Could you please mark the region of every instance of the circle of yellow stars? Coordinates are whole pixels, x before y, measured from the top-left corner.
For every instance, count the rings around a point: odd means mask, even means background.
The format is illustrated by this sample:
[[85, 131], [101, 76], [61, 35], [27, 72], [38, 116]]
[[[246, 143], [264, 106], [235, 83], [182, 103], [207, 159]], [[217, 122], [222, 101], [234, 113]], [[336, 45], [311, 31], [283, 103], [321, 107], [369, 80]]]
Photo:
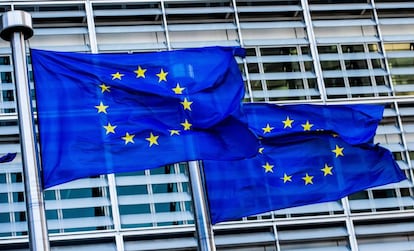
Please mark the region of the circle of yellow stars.
[[[283, 129], [293, 129], [293, 123], [296, 121], [288, 116], [281, 121], [283, 125]], [[305, 185], [312, 185], [314, 181], [314, 176], [307, 173], [301, 177]], [[314, 125], [307, 119], [305, 123], [300, 124], [303, 132], [310, 131], [313, 129]], [[330, 165], [326, 164], [320, 171], [322, 171], [324, 177], [329, 175], [333, 175], [333, 166], [328, 166]], [[262, 127], [263, 135], [270, 133], [272, 133], [276, 126], [275, 126], [270, 123], [266, 123], [265, 127]], [[344, 148], [337, 145], [332, 151], [335, 155], [335, 158], [345, 155], [343, 154]], [[268, 162], [261, 166], [263, 167], [265, 173], [272, 173], [275, 166]], [[280, 178], [284, 183], [292, 182], [293, 176], [286, 173]], [[258, 149], [259, 154], [263, 154], [265, 149], [263, 146]], [[322, 131], [324, 130], [318, 129], [316, 131]]]
[[[168, 130], [170, 136], [179, 136], [183, 130], [186, 131], [191, 130], [192, 125], [186, 118], [180, 125], [182, 126], [182, 130], [178, 129], [174, 128]], [[151, 147], [159, 144], [158, 140], [160, 136], [152, 132], [150, 132], [149, 136], [145, 138], [149, 145], [147, 146]], [[168, 71], [165, 71], [162, 67], [157, 74], [155, 74], [158, 78], [158, 83], [167, 82]], [[130, 144], [134, 144], [135, 134], [131, 134], [127, 132], [120, 138], [124, 141], [125, 145]], [[132, 71], [135, 73], [136, 78], [146, 78], [147, 69], [146, 69], [141, 66], [137, 66], [136, 70]], [[185, 110], [192, 111], [192, 106], [193, 102], [186, 97], [180, 102], [184, 111]], [[101, 113], [108, 114], [109, 106], [100, 101], [100, 103], [94, 107], [97, 109], [97, 113]], [[106, 135], [111, 134], [115, 134], [116, 125], [112, 125], [109, 121], [106, 125], [103, 126]], [[180, 83], [176, 83], [175, 87], [170, 90], [177, 95], [182, 95], [186, 88], [181, 86]], [[120, 72], [116, 72], [111, 74], [112, 80], [114, 81], [121, 80], [126, 75]], [[111, 92], [111, 86], [104, 83], [99, 85], [101, 93]]]
[[[331, 175], [332, 177], [333, 173], [333, 166], [331, 166], [327, 163], [325, 163], [324, 167], [319, 170], [323, 172], [324, 177]], [[311, 175], [307, 172], [305, 175], [300, 178], [304, 181], [304, 185], [312, 185], [314, 181], [313, 180], [315, 176]], [[344, 147], [341, 147], [337, 145], [335, 145], [335, 149], [331, 151], [335, 154], [335, 158], [339, 157], [344, 156]], [[262, 166], [266, 174], [267, 173], [273, 173], [274, 171], [275, 166], [268, 162], [264, 162], [266, 163]], [[285, 173], [284, 172], [283, 177], [279, 178], [283, 181], [284, 184], [294, 181], [292, 180], [293, 175], [289, 175]], [[260, 147], [258, 150], [258, 154], [263, 154], [265, 149], [264, 147]]]

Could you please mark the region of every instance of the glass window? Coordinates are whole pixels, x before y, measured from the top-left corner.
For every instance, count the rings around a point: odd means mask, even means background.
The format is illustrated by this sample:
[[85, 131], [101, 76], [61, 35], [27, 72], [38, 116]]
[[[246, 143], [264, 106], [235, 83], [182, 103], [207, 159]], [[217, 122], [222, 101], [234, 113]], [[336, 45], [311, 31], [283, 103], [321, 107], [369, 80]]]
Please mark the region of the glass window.
[[67, 199], [84, 198], [88, 198], [92, 197], [92, 189], [90, 188], [87, 188], [83, 189], [78, 189], [62, 190], [60, 191], [60, 195], [61, 199]]
[[0, 65], [10, 65], [10, 57], [8, 56], [0, 56]]
[[249, 73], [259, 73], [259, 65], [256, 63], [248, 63], [247, 65]]
[[297, 55], [298, 53], [297, 48], [295, 47], [278, 47], [274, 48], [274, 47], [272, 48], [260, 48], [261, 54], [262, 56], [271, 55]]
[[371, 59], [372, 67], [375, 68], [384, 68], [383, 60], [381, 59]]
[[399, 85], [410, 84], [414, 84], [414, 75], [392, 75], [392, 79], [393, 83]]
[[355, 193], [348, 196], [349, 199], [352, 200], [368, 199], [369, 199], [368, 192], [366, 191], [361, 191], [356, 193]]
[[408, 188], [400, 188], [400, 190], [401, 196], [405, 197], [409, 197], [413, 196], [412, 193], [412, 191]]
[[263, 90], [262, 83], [260, 80], [251, 80], [250, 83], [253, 91], [254, 90]]
[[156, 203], [155, 206], [155, 210], [157, 213], [168, 212], [172, 212], [179, 211], [179, 206], [177, 209], [177, 203], [175, 202], [171, 202], [167, 203]]
[[246, 48], [246, 56], [256, 56], [256, 52], [255, 48]]
[[13, 183], [21, 183], [22, 181], [22, 173], [11, 173], [11, 179]]
[[300, 71], [299, 62], [284, 62], [282, 63], [264, 63], [263, 65], [264, 71], [265, 73], [270, 72], [298, 72]]
[[46, 216], [47, 220], [51, 220], [58, 219], [58, 211], [56, 210], [46, 210]]
[[311, 79], [307, 79], [307, 84], [310, 89], [314, 89], [317, 88], [317, 83], [316, 78], [309, 78]]
[[376, 83], [378, 86], [383, 85], [387, 85], [388, 81], [386, 77], [382, 76], [378, 76], [376, 77], [375, 78]]
[[12, 73], [10, 72], [1, 72], [1, 82], [4, 83], [12, 83]]
[[338, 53], [337, 46], [335, 45], [331, 45], [327, 46], [318, 46], [318, 52], [322, 54], [334, 53]]
[[342, 45], [342, 52], [345, 53], [353, 53], [364, 52], [364, 48], [363, 45]]
[[75, 209], [62, 209], [63, 217], [66, 218], [73, 218], [88, 217], [92, 217], [96, 216], [94, 208], [77, 208]]
[[313, 62], [309, 61], [305, 61], [304, 63], [305, 69], [305, 71], [309, 71], [313, 72], [314, 71], [313, 66]]
[[346, 59], [345, 64], [347, 70], [362, 69], [368, 69], [367, 63], [366, 60], [347, 60]]
[[388, 51], [410, 51], [414, 50], [414, 43], [385, 43], [384, 46], [385, 50]]
[[272, 90], [291, 89], [303, 89], [303, 81], [300, 79], [293, 79], [291, 80], [268, 80], [266, 81], [268, 90]]
[[14, 108], [7, 108], [3, 109], [4, 111], [4, 113], [16, 113], [16, 109]]
[[300, 49], [301, 47], [301, 51], [302, 55], [311, 55], [311, 52], [309, 46], [301, 46]]
[[117, 189], [117, 194], [119, 195], [123, 195], [140, 194], [148, 194], [147, 185], [135, 185], [133, 186], [118, 186]]
[[14, 192], [12, 193], [13, 201], [16, 202], [23, 202], [24, 200], [24, 193], [22, 192]]
[[387, 198], [396, 197], [395, 190], [389, 189], [385, 189], [387, 190], [374, 190], [372, 191], [374, 199], [375, 198]]
[[322, 70], [341, 70], [340, 61], [322, 61], [320, 62], [321, 64]]
[[350, 77], [349, 80], [350, 86], [371, 86], [371, 82], [369, 77]]
[[390, 68], [403, 67], [413, 67], [414, 65], [414, 58], [390, 58], [389, 57], [388, 62]]
[[24, 212], [15, 212], [14, 214], [14, 218], [15, 222], [25, 222], [26, 220], [26, 213]]
[[327, 88], [330, 87], [343, 87], [345, 86], [344, 81], [344, 79], [342, 78], [325, 78], [324, 81], [325, 85]]
[[120, 205], [119, 207], [120, 213], [121, 215], [140, 214], [147, 214], [151, 213], [150, 206], [149, 204], [137, 204], [133, 205]]
[[379, 48], [378, 44], [368, 44], [369, 53], [370, 52], [379, 52], [380, 50], [380, 46]]
[[6, 193], [0, 193], [0, 203], [8, 203], [8, 194]]
[[159, 174], [167, 174], [171, 173], [171, 166], [166, 166], [164, 167], [163, 167], [152, 169], [149, 170], [152, 175]]
[[166, 184], [153, 184], [152, 186], [152, 190], [154, 194], [159, 193], [167, 193], [176, 192], [177, 190], [177, 184], [175, 183], [168, 183]]
[[15, 99], [14, 100], [14, 95], [13, 90], [3, 90], [2, 93], [3, 101], [14, 101]]
[[0, 213], [0, 223], [9, 223], [10, 221], [10, 217], [9, 213]]

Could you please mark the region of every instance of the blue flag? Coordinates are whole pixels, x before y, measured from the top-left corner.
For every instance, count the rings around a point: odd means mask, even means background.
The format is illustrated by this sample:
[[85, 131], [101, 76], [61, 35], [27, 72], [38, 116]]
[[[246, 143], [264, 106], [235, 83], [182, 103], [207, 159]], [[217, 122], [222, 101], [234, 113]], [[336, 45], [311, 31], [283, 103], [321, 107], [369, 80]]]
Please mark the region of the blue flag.
[[258, 103], [244, 104], [244, 109], [248, 117], [249, 122], [249, 126], [258, 136], [266, 138], [285, 135], [302, 132], [328, 131], [340, 135], [341, 138], [351, 144], [365, 143], [371, 141], [375, 135], [377, 127], [382, 118], [384, 107], [377, 105], [313, 105], [309, 104], [289, 105], [278, 105]]
[[[102, 174], [132, 171], [158, 167], [167, 164], [200, 159], [238, 159], [253, 155], [257, 150], [257, 140], [244, 123], [241, 114], [241, 101], [244, 95], [244, 84], [234, 56], [243, 54], [240, 48], [211, 47], [167, 52], [132, 54], [90, 54], [31, 50], [38, 112], [44, 187], [46, 188], [79, 178]], [[242, 145], [237, 143], [241, 137], [246, 143]]]
[[204, 170], [212, 223], [239, 219], [243, 217], [275, 210], [328, 201], [334, 201], [353, 193], [372, 187], [400, 181], [406, 178], [394, 160], [392, 154], [387, 150], [377, 145], [368, 144], [350, 145], [338, 137], [323, 133], [303, 133], [297, 135], [283, 136], [270, 139], [263, 139], [261, 153], [250, 159], [235, 161], [204, 161]]
[[4, 163], [13, 161], [15, 158], [17, 154], [18, 153], [8, 153], [0, 157], [0, 163]]

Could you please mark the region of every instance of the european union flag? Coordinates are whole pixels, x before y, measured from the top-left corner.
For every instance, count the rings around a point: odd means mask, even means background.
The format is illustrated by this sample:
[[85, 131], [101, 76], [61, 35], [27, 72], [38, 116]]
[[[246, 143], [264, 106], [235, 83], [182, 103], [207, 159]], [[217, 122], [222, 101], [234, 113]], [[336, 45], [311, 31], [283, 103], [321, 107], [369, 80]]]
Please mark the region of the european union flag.
[[309, 104], [287, 105], [280, 105], [257, 103], [244, 104], [244, 109], [249, 121], [249, 126], [258, 136], [266, 138], [304, 132], [327, 131], [340, 135], [342, 139], [352, 144], [366, 143], [372, 140], [375, 134], [378, 125], [382, 118], [384, 107], [379, 105], [313, 105]]
[[[178, 162], [202, 159], [238, 159], [253, 155], [257, 150], [257, 140], [242, 121], [241, 112], [241, 100], [244, 95], [244, 84], [234, 55], [244, 56], [241, 48], [210, 47], [166, 52], [131, 54], [90, 54], [31, 50], [32, 64], [34, 73], [40, 136], [44, 188], [46, 188], [79, 178], [103, 174], [141, 170]], [[236, 144], [241, 137], [246, 142], [242, 145]]]
[[247, 216], [280, 209], [328, 201], [334, 201], [353, 193], [369, 188], [400, 181], [406, 178], [394, 160], [392, 154], [387, 150], [377, 145], [368, 144], [350, 145], [339, 137], [323, 133], [310, 133], [305, 135], [291, 135], [262, 140], [263, 147], [261, 153], [250, 159], [235, 161], [204, 161], [204, 170], [212, 224], [237, 219]]
[[337, 200], [352, 193], [372, 187], [400, 181], [406, 178], [387, 149], [371, 143], [379, 122], [382, 117], [383, 107], [375, 105], [339, 105], [335, 106], [313, 105], [292, 105], [280, 106], [268, 104], [246, 104], [244, 108], [246, 112], [249, 127], [255, 131], [261, 142], [257, 155], [243, 160], [221, 161], [207, 160], [203, 162], [212, 223], [216, 223], [274, 210], [322, 202]]
[[0, 157], [0, 163], [4, 163], [13, 161], [15, 158], [17, 154], [18, 153], [8, 153]]

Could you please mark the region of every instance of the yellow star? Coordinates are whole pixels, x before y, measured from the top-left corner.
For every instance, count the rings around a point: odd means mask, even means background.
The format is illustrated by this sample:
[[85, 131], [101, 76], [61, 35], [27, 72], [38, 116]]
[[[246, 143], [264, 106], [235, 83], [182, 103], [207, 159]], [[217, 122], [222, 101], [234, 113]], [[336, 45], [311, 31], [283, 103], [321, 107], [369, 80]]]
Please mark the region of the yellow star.
[[333, 152], [337, 155], [334, 157], [343, 156], [344, 156], [343, 152], [344, 148], [342, 148], [337, 145], [336, 145], [335, 149], [331, 151]]
[[98, 109], [98, 113], [104, 112], [102, 113], [107, 113], [106, 110], [109, 106], [105, 106], [101, 101], [100, 104], [100, 105], [94, 107]]
[[292, 179], [292, 176], [288, 176], [285, 172], [284, 177], [280, 178], [283, 179], [284, 184], [285, 183], [289, 181], [290, 182], [292, 182], [291, 177]]
[[113, 133], [115, 133], [115, 128], [118, 126], [112, 126], [108, 121], [108, 125], [107, 126], [103, 126], [106, 130], [106, 134]]
[[170, 134], [170, 136], [176, 135], [180, 135], [180, 130], [169, 130]]
[[157, 139], [158, 141], [159, 136], [154, 136], [151, 131], [150, 136], [150, 137], [145, 139], [148, 141], [149, 141], [150, 145], [149, 145], [150, 147], [155, 144], [156, 145], [158, 145]]
[[176, 87], [171, 90], [173, 90], [175, 94], [182, 94], [182, 91], [186, 88], [181, 88], [178, 82], [176, 86]]
[[262, 154], [263, 154], [264, 148], [265, 147], [260, 147], [258, 150], [259, 153]]
[[121, 138], [124, 140], [125, 140], [125, 144], [132, 143], [134, 143], [134, 140], [133, 139], [135, 135], [131, 135], [127, 132], [125, 136]]
[[181, 124], [184, 128], [184, 130], [190, 130], [190, 129], [192, 125], [191, 122], [190, 124], [186, 118], [185, 122], [181, 123]]
[[184, 110], [190, 110], [191, 112], [191, 106], [193, 102], [192, 101], [188, 101], [187, 98], [186, 99], [185, 97], [183, 102], [179, 102], [183, 105]]
[[313, 184], [313, 181], [312, 181], [314, 177], [315, 176], [309, 176], [307, 172], [306, 175], [306, 176], [302, 178], [305, 182], [305, 185], [312, 184]]
[[333, 167], [328, 166], [328, 164], [325, 164], [324, 168], [320, 170], [324, 172], [324, 176], [327, 176], [329, 173], [329, 175], [333, 175], [332, 172]]
[[166, 81], [167, 81], [166, 78], [166, 77], [168, 73], [169, 72], [165, 72], [163, 71], [165, 70], [161, 69], [160, 73], [156, 74], [159, 78], [159, 81], [157, 82]]
[[262, 166], [265, 170], [265, 173], [270, 172], [274, 173], [273, 172], [273, 169], [274, 165], [270, 165], [267, 161], [266, 164]]
[[288, 127], [291, 128], [292, 128], [292, 122], [293, 124], [294, 120], [292, 120], [287, 116], [286, 120], [282, 121], [284, 125], [284, 129]]
[[310, 131], [312, 126], [314, 125], [312, 124], [310, 124], [309, 121], [306, 121], [306, 123], [301, 125], [302, 126], [304, 131]]
[[118, 79], [121, 80], [122, 76], [123, 76], [125, 75], [118, 72], [114, 73], [116, 74], [111, 74], [112, 76], [112, 80]]
[[136, 72], [136, 78], [141, 78], [139, 77], [145, 78], [145, 71], [146, 73], [147, 69], [142, 69], [141, 66], [138, 66], [137, 70], [134, 71], [135, 74]]
[[98, 86], [101, 88], [101, 92], [104, 93], [105, 91], [110, 92], [110, 86], [108, 86], [103, 83], [102, 84]]
[[267, 123], [266, 127], [262, 128], [262, 129], [265, 135], [265, 133], [270, 133], [274, 128], [275, 127], [270, 127], [269, 123], [268, 125]]

